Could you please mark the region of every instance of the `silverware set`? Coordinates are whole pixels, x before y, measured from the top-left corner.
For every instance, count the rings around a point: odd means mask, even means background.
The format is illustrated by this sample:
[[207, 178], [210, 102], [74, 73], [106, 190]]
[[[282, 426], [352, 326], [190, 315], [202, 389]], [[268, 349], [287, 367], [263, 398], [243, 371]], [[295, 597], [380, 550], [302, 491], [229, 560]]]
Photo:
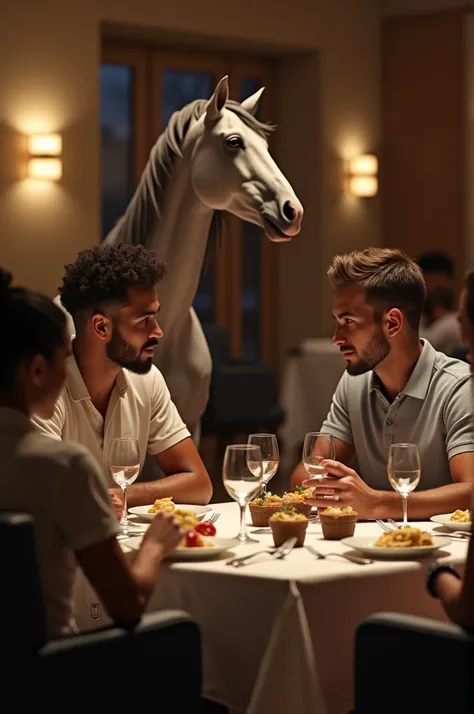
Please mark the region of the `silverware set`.
[[365, 565], [372, 564], [374, 561], [370, 559], [363, 557], [355, 555], [342, 553], [336, 553], [336, 552], [324, 554], [317, 550], [312, 546], [312, 545], [308, 544], [305, 546], [308, 551], [318, 559], [325, 559], [336, 556], [343, 558], [353, 563], [360, 565]]
[[[430, 536], [436, 536], [452, 538], [456, 540], [463, 540], [468, 541], [470, 537], [470, 532], [466, 531], [450, 531], [445, 533], [441, 533], [437, 531], [432, 530], [428, 532]], [[397, 522], [390, 518], [386, 522], [380, 519], [378, 519], [375, 521], [380, 528], [384, 531], [389, 533], [402, 527]]]
[[286, 541], [280, 546], [277, 548], [269, 548], [252, 553], [246, 556], [237, 557], [227, 561], [227, 565], [235, 567], [241, 567], [247, 564], [254, 562], [254, 559], [263, 555], [269, 555], [272, 560], [285, 558], [293, 549], [297, 541], [297, 537], [292, 537]]

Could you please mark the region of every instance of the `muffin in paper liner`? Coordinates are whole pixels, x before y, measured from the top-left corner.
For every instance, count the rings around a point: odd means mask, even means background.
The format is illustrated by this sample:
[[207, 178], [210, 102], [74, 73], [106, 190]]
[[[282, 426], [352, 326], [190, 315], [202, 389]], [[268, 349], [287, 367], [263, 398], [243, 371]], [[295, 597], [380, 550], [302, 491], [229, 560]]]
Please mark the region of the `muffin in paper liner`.
[[[307, 527], [309, 522], [307, 518], [301, 514], [292, 509], [287, 511], [283, 510], [275, 514], [270, 518], [269, 523], [272, 533], [275, 546], [278, 547], [291, 537], [296, 537], [297, 541], [294, 547], [301, 547], [304, 545]], [[297, 516], [298, 520], [284, 520], [285, 514], [293, 512]]]
[[354, 533], [356, 524], [358, 519], [358, 514], [351, 507], [337, 508], [330, 507], [322, 511], [318, 511], [322, 529], [323, 537], [329, 540], [341, 540], [342, 538], [351, 537]]

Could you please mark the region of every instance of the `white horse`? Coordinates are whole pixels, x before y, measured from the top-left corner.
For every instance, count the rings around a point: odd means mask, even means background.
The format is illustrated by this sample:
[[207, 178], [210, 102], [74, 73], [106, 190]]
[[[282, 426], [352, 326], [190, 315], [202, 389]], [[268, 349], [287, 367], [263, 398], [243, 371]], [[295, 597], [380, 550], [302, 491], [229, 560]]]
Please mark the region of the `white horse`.
[[196, 429], [207, 404], [212, 364], [205, 336], [192, 306], [198, 287], [209, 235], [218, 228], [221, 211], [226, 211], [262, 227], [272, 241], [289, 240], [300, 232], [303, 209], [292, 188], [268, 152], [267, 136], [272, 129], [254, 117], [263, 88], [240, 104], [229, 100], [228, 77], [223, 77], [209, 100], [195, 100], [173, 115], [166, 129], [154, 146], [137, 188], [125, 213], [105, 239], [105, 244], [125, 242], [144, 245], [155, 250], [159, 259], [169, 265], [170, 273], [160, 286], [160, 324], [165, 334], [156, 352], [155, 363], [163, 374], [179, 412], [192, 432]]

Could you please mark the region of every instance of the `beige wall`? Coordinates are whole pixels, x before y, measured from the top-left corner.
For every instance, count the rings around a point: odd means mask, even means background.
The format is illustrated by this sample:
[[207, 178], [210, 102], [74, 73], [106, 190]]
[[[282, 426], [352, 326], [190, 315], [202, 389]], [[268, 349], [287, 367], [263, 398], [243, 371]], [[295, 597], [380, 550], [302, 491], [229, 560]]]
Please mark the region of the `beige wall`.
[[[65, 262], [74, 258], [77, 251], [99, 241], [99, 179], [100, 161], [97, 68], [100, 57], [101, 22], [152, 28], [165, 37], [180, 33], [182, 43], [198, 34], [216, 42], [265, 50], [277, 54], [304, 52], [308, 55], [281, 62], [279, 161], [305, 203], [306, 219], [302, 236], [284, 248], [284, 260], [280, 261], [280, 355], [303, 337], [330, 329], [329, 302], [324, 273], [333, 252], [380, 242], [379, 199], [350, 200], [341, 193], [341, 159], [379, 146], [379, 49], [378, 4], [375, 0], [292, 0], [290, 12], [287, 0], [241, 0], [238, 13], [233, 4], [202, 0], [196, 13], [196, 0], [175, 0], [169, 4], [152, 0], [83, 0], [79, 2], [18, 0], [3, 7], [0, 39], [0, 262], [10, 268], [18, 281], [54, 294]], [[64, 178], [61, 184], [39, 186], [17, 179], [24, 158], [21, 133], [58, 130], [64, 135]]]

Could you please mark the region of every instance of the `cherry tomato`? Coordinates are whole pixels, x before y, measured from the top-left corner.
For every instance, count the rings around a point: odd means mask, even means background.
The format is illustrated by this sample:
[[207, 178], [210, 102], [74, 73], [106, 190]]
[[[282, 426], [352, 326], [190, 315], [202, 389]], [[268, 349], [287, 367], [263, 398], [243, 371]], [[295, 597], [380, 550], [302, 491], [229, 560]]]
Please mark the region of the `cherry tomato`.
[[187, 533], [186, 538], [186, 547], [198, 547], [198, 535], [195, 530], [192, 530]]
[[216, 529], [214, 525], [210, 523], [199, 523], [196, 527], [195, 525], [195, 530], [199, 533], [204, 536], [215, 536], [216, 534]]

